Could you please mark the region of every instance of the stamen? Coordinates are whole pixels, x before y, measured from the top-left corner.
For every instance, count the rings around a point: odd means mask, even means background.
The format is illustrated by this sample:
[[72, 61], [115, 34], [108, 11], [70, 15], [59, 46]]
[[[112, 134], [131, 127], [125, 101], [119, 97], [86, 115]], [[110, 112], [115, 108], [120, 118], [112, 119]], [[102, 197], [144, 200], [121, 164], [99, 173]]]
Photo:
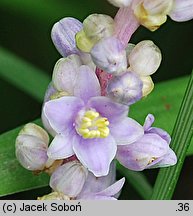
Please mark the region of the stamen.
[[85, 112], [83, 117], [79, 118], [78, 119], [76, 123], [77, 123], [76, 129], [79, 135], [86, 139], [99, 138], [105, 138], [109, 135], [110, 131], [108, 127], [109, 123], [108, 119], [106, 118], [101, 117], [99, 113], [95, 111], [91, 110], [89, 110]]

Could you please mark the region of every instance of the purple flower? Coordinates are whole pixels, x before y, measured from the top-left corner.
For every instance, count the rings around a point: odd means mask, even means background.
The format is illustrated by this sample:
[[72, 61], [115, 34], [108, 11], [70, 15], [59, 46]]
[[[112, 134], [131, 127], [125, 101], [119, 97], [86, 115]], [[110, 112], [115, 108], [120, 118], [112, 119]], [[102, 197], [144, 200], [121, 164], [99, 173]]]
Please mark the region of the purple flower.
[[110, 164], [115, 156], [117, 148], [117, 145], [127, 145], [136, 141], [143, 135], [143, 128], [135, 121], [127, 117], [128, 111], [128, 107], [114, 102], [108, 98], [100, 96], [100, 86], [97, 78], [94, 72], [87, 66], [80, 66], [77, 79], [79, 82], [74, 88], [74, 96], [67, 96], [46, 102], [43, 107], [43, 115], [51, 127], [57, 134], [48, 149], [48, 156], [53, 159], [62, 159], [67, 158], [75, 154], [82, 164], [97, 176], [103, 176], [108, 174]]
[[119, 146], [117, 151], [117, 155], [116, 156], [120, 163], [122, 164], [129, 169], [137, 171], [139, 171], [150, 168], [163, 167], [174, 165], [176, 164], [177, 160], [176, 156], [172, 149], [169, 146], [171, 139], [168, 133], [161, 129], [160, 128], [152, 127], [151, 126], [154, 121], [154, 116], [150, 114], [146, 117], [146, 118], [144, 126], [144, 130], [145, 132], [144, 136], [140, 138], [140, 139], [129, 145]]
[[46, 195], [41, 198], [37, 198], [43, 200], [48, 199], [79, 200], [115, 200], [118, 196], [120, 191], [123, 186], [125, 179], [123, 178], [116, 182], [116, 169], [115, 164], [116, 163], [112, 162], [110, 168], [108, 176], [99, 177], [95, 177], [92, 173], [87, 171], [78, 161], [73, 161], [65, 164], [58, 168], [52, 175], [50, 181], [50, 185], [54, 192], [50, 194]]

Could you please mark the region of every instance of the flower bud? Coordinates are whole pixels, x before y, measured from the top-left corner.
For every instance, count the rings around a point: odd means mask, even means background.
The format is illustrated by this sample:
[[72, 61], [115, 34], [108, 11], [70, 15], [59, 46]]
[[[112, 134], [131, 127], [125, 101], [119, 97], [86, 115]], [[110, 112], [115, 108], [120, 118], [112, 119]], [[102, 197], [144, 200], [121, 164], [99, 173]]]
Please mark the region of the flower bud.
[[48, 158], [47, 155], [47, 150], [49, 141], [49, 137], [46, 131], [37, 125], [32, 123], [28, 123], [24, 127], [20, 132], [16, 139], [16, 156], [21, 165], [25, 168], [29, 170], [34, 170], [32, 171], [40, 170], [44, 169], [44, 167]]
[[172, 9], [169, 14], [169, 15], [171, 18], [172, 19], [179, 22], [183, 21], [187, 21], [193, 18], [193, 1], [191, 0], [174, 0], [174, 4]]
[[123, 75], [115, 77], [111, 80], [107, 88], [107, 94], [110, 98], [119, 103], [130, 105], [134, 103], [142, 98], [142, 86], [143, 86], [142, 82], [138, 76], [138, 75], [135, 74], [131, 72], [127, 72], [123, 74]]
[[142, 138], [135, 142], [129, 145], [119, 146], [118, 149], [117, 154], [117, 158], [121, 164], [122, 164], [129, 169], [137, 171], [141, 171], [149, 167], [150, 164], [153, 165], [157, 163], [167, 154], [169, 150], [169, 146], [167, 142], [158, 135], [156, 134], [145, 134]]
[[53, 73], [52, 79], [53, 85], [54, 86], [56, 90], [63, 92], [63, 91], [69, 94], [69, 95], [73, 95], [74, 91], [74, 84], [75, 84], [78, 71], [79, 67], [83, 64], [82, 63], [79, 56], [74, 54], [72, 55], [71, 55], [66, 58], [62, 58], [58, 60], [54, 68]]
[[80, 51], [77, 49], [76, 44], [75, 37], [76, 33], [80, 31], [82, 28], [83, 27], [81, 22], [76, 19], [68, 17], [60, 20], [59, 22], [55, 23], [52, 29], [51, 34], [52, 39], [55, 46], [60, 54], [65, 57], [72, 54], [79, 54]]
[[117, 7], [125, 7], [129, 6], [132, 1], [133, 0], [108, 0], [111, 4]]
[[159, 49], [152, 41], [148, 40], [143, 40], [145, 41], [142, 41], [135, 46], [128, 57], [128, 59], [130, 67], [129, 69], [134, 72], [138, 74], [140, 76], [148, 76], [156, 72], [156, 71], [159, 67], [161, 62], [161, 53]]
[[37, 200], [70, 200], [70, 197], [67, 196], [60, 192], [52, 192], [52, 193], [45, 195], [41, 197], [38, 197]]
[[123, 47], [122, 43], [117, 39], [114, 37], [111, 37], [100, 40], [96, 45], [95, 45], [91, 51], [91, 56], [93, 60], [93, 61], [100, 69], [104, 70], [109, 73], [115, 75], [117, 75], [121, 73], [126, 71], [127, 65], [126, 51], [125, 50]]
[[173, 4], [173, 0], [158, 0], [154, 1], [150, 0], [146, 0], [142, 1], [138, 1], [136, 4], [134, 1], [133, 7], [134, 13], [136, 17], [140, 23], [142, 25], [149, 29], [149, 30], [154, 31], [160, 27], [164, 22], [166, 22], [168, 13], [171, 9]]
[[54, 191], [61, 192], [65, 195], [71, 198], [73, 198], [77, 196], [80, 192], [82, 189], [87, 177], [88, 172], [86, 168], [83, 166], [77, 161], [70, 161], [63, 165], [58, 168], [52, 175], [50, 181], [50, 186]]
[[86, 18], [83, 22], [83, 30], [77, 33], [76, 35], [76, 39], [77, 45], [79, 49], [85, 52], [90, 52], [90, 51], [95, 44], [100, 40], [107, 37], [112, 36], [114, 32], [114, 21], [110, 16], [102, 14], [92, 14]]
[[143, 86], [142, 90], [143, 96], [144, 97], [151, 93], [154, 87], [154, 84], [151, 77], [150, 76], [146, 76], [144, 77], [140, 77], [141, 81], [143, 82]]

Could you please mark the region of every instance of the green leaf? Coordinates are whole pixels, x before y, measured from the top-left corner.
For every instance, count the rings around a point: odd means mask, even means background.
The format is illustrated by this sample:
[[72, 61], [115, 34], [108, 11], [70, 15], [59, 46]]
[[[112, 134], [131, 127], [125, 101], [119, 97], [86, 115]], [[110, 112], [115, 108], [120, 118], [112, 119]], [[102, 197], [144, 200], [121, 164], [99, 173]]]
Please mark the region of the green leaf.
[[190, 144], [191, 139], [193, 134], [193, 71], [183, 100], [173, 132], [173, 138], [171, 143], [171, 147], [176, 153], [178, 160], [177, 164], [175, 166], [166, 168], [162, 168], [159, 173], [155, 184], [153, 192], [152, 199], [163, 200], [171, 199], [172, 196], [174, 191], [185, 159], [187, 150]]
[[121, 165], [120, 163], [117, 163], [117, 168], [119, 171], [127, 180], [139, 194], [143, 199], [147, 200], [151, 197], [153, 189], [151, 185], [149, 183], [145, 176], [142, 172], [138, 172], [129, 170]]
[[[15, 156], [15, 140], [21, 128], [22, 127], [20, 127], [13, 130], [3, 134], [0, 137], [0, 183], [1, 181], [0, 188], [0, 196], [3, 196], [14, 193], [28, 190], [45, 186], [47, 186], [49, 181], [49, 176], [45, 174], [40, 174], [39, 176], [35, 176], [29, 171], [23, 168], [18, 162]], [[40, 120], [38, 120], [34, 123], [40, 123]]]
[[47, 87], [51, 79], [42, 71], [36, 68], [30, 64], [24, 61], [13, 54], [0, 47], [0, 76], [17, 87], [30, 95], [39, 101], [42, 101]]

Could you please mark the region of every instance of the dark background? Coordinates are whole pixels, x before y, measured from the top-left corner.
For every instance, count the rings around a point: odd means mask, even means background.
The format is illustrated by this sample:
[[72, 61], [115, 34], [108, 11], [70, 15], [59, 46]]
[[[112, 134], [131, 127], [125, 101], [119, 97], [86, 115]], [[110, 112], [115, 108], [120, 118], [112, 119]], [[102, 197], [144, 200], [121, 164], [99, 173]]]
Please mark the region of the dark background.
[[[52, 71], [55, 63], [60, 56], [52, 43], [50, 36], [50, 32], [53, 24], [63, 17], [72, 16], [82, 20], [91, 13], [105, 13], [113, 16], [117, 9], [109, 4], [104, 0], [39, 0], [39, 7], [34, 6], [32, 0], [7, 0], [7, 4], [5, 0], [0, 0], [0, 48], [3, 47], [30, 63], [41, 69], [51, 77]], [[153, 40], [161, 49], [163, 57], [162, 63], [157, 73], [153, 75], [153, 80], [156, 82], [162, 81], [190, 74], [193, 67], [193, 21], [181, 23], [174, 22], [169, 17], [168, 20], [160, 29], [153, 33], [142, 27], [140, 27], [131, 39], [131, 43], [137, 43], [142, 40], [147, 39]], [[25, 93], [19, 90], [0, 77], [0, 90], [1, 94], [0, 111], [0, 117], [1, 121], [0, 128], [1, 133], [14, 128], [20, 125], [33, 120], [39, 117], [41, 112], [41, 104]], [[192, 157], [187, 157], [184, 168], [173, 199], [193, 199], [193, 188], [192, 184], [193, 174], [192, 167], [193, 169]], [[6, 197], [8, 199], [31, 199], [36, 198], [36, 191], [32, 191], [29, 198], [29, 192], [22, 193]], [[127, 191], [130, 199], [140, 199], [136, 192], [128, 185], [124, 191], [122, 199], [126, 198]], [[152, 183], [154, 182], [157, 170], [153, 170], [144, 172]], [[57, 6], [52, 10], [47, 6], [48, 2], [52, 3]], [[28, 10], [22, 7], [28, 3]], [[43, 188], [42, 194], [48, 190], [48, 188]], [[170, 90], [175, 92], [175, 89]]]

